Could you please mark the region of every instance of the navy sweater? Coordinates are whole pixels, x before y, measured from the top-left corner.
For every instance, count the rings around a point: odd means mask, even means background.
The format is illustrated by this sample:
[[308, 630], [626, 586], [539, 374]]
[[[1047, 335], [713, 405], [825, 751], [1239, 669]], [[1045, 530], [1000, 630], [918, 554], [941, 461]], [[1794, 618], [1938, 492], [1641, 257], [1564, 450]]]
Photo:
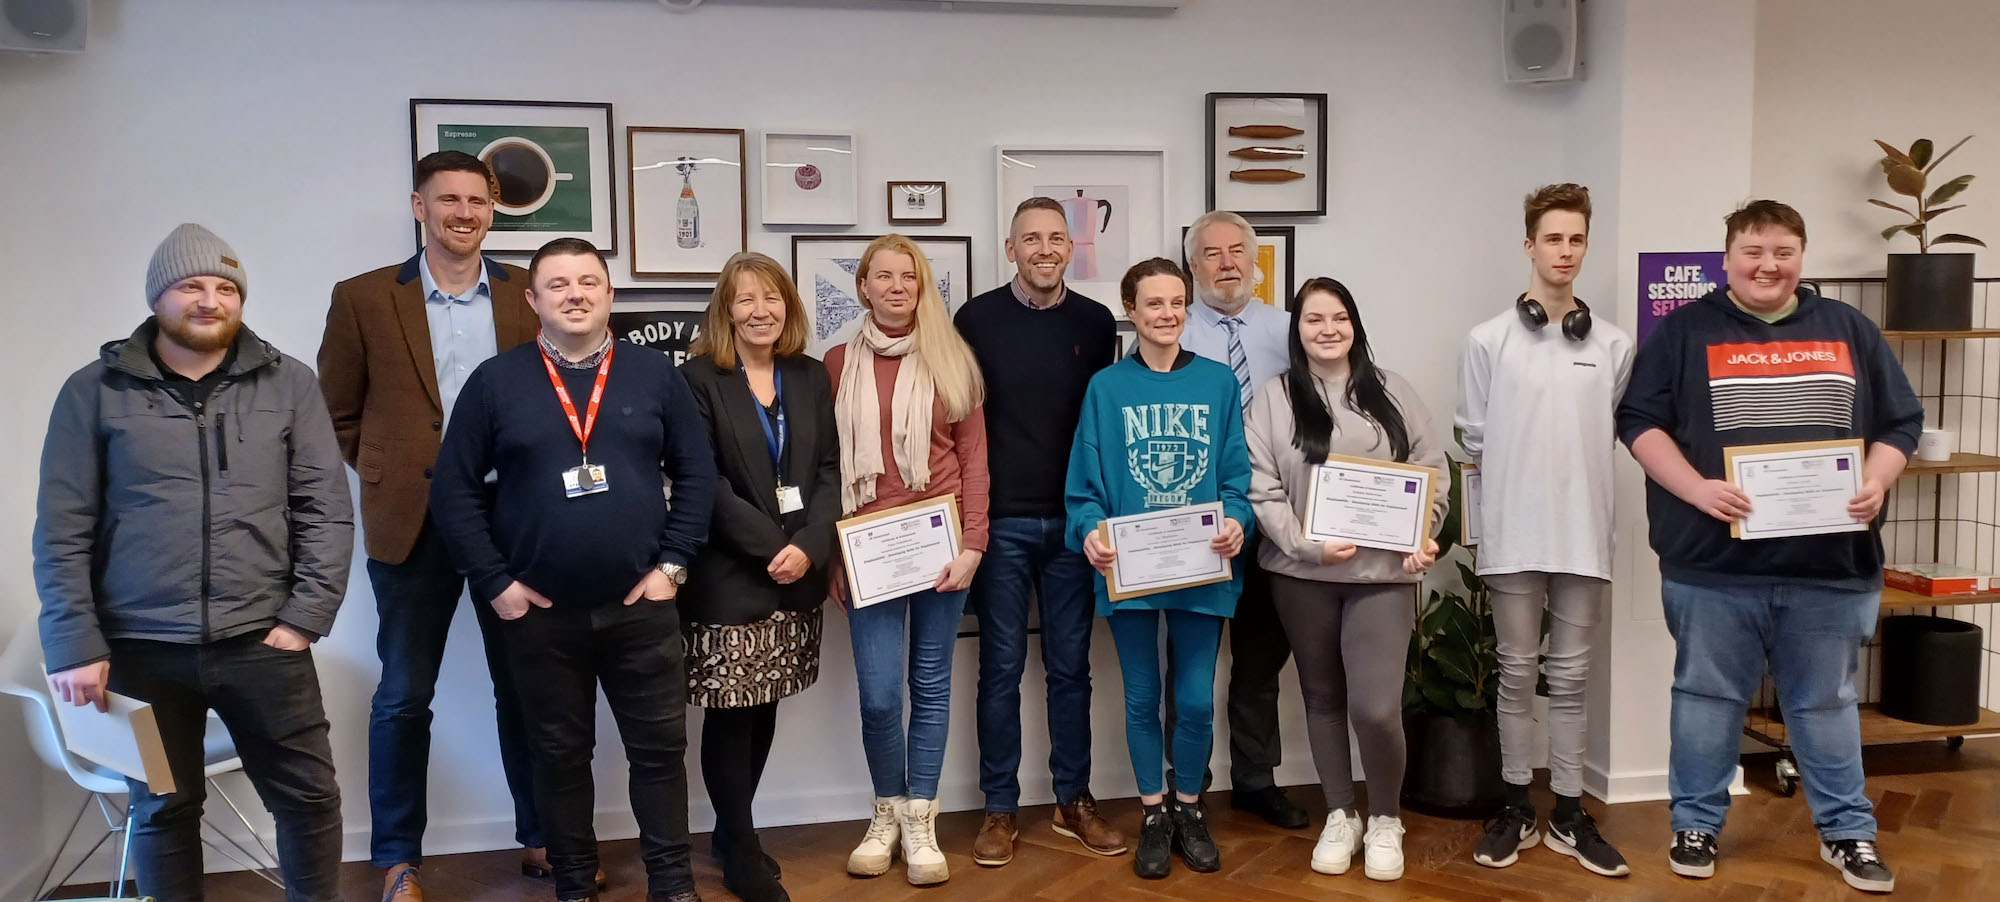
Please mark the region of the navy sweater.
[[[687, 564], [706, 537], [717, 475], [705, 426], [688, 385], [665, 354], [619, 340], [589, 445], [589, 461], [605, 467], [609, 491], [567, 499], [561, 473], [581, 463], [580, 447], [547, 376], [538, 342], [529, 342], [489, 358], [474, 371], [459, 396], [440, 451], [431, 492], [431, 513], [459, 571], [469, 579], [476, 601], [488, 603], [517, 579], [561, 607], [583, 607], [619, 602], [657, 563]], [[558, 368], [582, 421], [597, 369]], [[664, 498], [667, 479], [672, 483], [671, 507]], [[498, 473], [496, 485], [483, 484], [488, 472]]]
[[1114, 361], [1117, 344], [1115, 321], [1107, 307], [1071, 290], [1055, 308], [1032, 309], [1015, 297], [1010, 283], [969, 300], [954, 319], [979, 363], [988, 392], [984, 405], [991, 486], [991, 517], [1064, 517], [1065, 465], [1089, 381], [1094, 374]]
[[[1853, 438], [1883, 443], [1910, 455], [1921, 432], [1923, 409], [1879, 329], [1854, 308], [1800, 289], [1797, 310], [1771, 325], [1739, 309], [1721, 288], [1671, 313], [1640, 348], [1616, 418], [1619, 438], [1628, 445], [1653, 427], [1670, 435], [1691, 465], [1706, 478], [1724, 478], [1723, 449], [1728, 446]], [[1660, 557], [1663, 574], [1676, 580], [1714, 583], [1719, 577], [1809, 581], [1857, 588], [1880, 585], [1883, 556], [1878, 520], [1870, 531], [1745, 541], [1730, 538], [1729, 525], [1706, 515], [1649, 479], [1646, 483], [1651, 545]]]

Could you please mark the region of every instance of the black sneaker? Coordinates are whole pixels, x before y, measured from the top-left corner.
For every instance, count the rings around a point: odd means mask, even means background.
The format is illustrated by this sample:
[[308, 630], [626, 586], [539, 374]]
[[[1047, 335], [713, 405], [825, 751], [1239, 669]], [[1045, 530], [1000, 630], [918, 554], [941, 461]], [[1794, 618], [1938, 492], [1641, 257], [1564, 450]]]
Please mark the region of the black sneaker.
[[1231, 807], [1256, 814], [1272, 825], [1286, 829], [1298, 829], [1306, 827], [1310, 820], [1305, 810], [1289, 800], [1282, 787], [1270, 786], [1262, 789], [1235, 791], [1231, 792]]
[[1715, 869], [1714, 864], [1718, 849], [1716, 837], [1705, 832], [1693, 830], [1682, 830], [1675, 833], [1674, 842], [1670, 852], [1670, 865], [1673, 872], [1684, 877], [1703, 879], [1712, 877]]
[[1205, 813], [1199, 801], [1188, 803], [1175, 799], [1169, 804], [1173, 826], [1173, 846], [1189, 869], [1201, 873], [1215, 872], [1220, 869], [1219, 851], [1210, 834], [1205, 819]]
[[1515, 863], [1520, 849], [1532, 848], [1540, 842], [1540, 835], [1536, 828], [1537, 816], [1534, 808], [1526, 806], [1508, 806], [1497, 816], [1486, 823], [1484, 836], [1477, 847], [1474, 857], [1477, 864], [1501, 869]]
[[1143, 806], [1141, 831], [1134, 859], [1134, 871], [1138, 877], [1146, 879], [1160, 879], [1170, 875], [1173, 839], [1173, 822], [1164, 801], [1157, 805]]
[[1586, 869], [1601, 876], [1620, 877], [1630, 874], [1630, 868], [1620, 853], [1600, 835], [1592, 817], [1579, 809], [1573, 816], [1561, 819], [1553, 818], [1549, 821], [1547, 846], [1552, 850], [1574, 858]]
[[1888, 893], [1894, 890], [1894, 875], [1881, 858], [1874, 842], [1867, 840], [1851, 839], [1821, 843], [1821, 858], [1840, 870], [1845, 881], [1854, 888], [1869, 892]]

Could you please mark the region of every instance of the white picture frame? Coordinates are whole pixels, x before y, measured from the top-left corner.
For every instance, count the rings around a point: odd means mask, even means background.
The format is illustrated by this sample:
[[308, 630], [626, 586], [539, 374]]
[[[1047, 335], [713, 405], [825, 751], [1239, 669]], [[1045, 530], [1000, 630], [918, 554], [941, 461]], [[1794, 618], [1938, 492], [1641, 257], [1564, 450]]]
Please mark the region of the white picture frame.
[[[864, 311], [856, 284], [856, 271], [861, 253], [878, 235], [792, 235], [792, 273], [809, 321], [807, 353], [822, 358], [828, 349], [847, 342], [859, 327]], [[971, 240], [970, 236], [922, 236], [909, 236], [927, 256], [948, 311], [953, 314], [972, 296], [970, 262]]]
[[856, 225], [859, 218], [858, 142], [854, 133], [837, 131], [767, 130], [760, 137], [760, 170], [761, 220], [763, 225]]
[[1117, 287], [1127, 267], [1155, 256], [1178, 260], [1181, 255], [1169, 229], [1166, 209], [1169, 171], [1166, 149], [1155, 146], [1091, 145], [1047, 145], [1016, 143], [995, 146], [997, 225], [993, 285], [1013, 278], [1013, 269], [1006, 259], [1005, 242], [1011, 228], [1013, 213], [1020, 202], [1038, 195], [1054, 197], [1070, 213], [1073, 255], [1065, 280], [1068, 287], [1108, 307], [1117, 319], [1125, 319]]

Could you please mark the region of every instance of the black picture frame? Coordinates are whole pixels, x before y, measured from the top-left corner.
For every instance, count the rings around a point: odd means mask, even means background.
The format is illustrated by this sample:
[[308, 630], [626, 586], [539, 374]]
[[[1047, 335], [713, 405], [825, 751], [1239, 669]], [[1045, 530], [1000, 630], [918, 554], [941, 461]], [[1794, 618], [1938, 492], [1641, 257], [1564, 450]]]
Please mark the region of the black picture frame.
[[[1327, 159], [1328, 137], [1327, 118], [1328, 94], [1320, 93], [1211, 92], [1206, 95], [1204, 139], [1205, 149], [1205, 208], [1211, 210], [1227, 208], [1248, 218], [1322, 216], [1327, 214]], [[1228, 152], [1253, 149], [1248, 146], [1229, 149], [1217, 154], [1218, 102], [1227, 100], [1300, 100], [1312, 107], [1304, 120], [1313, 126], [1314, 134], [1295, 136], [1309, 139], [1307, 153], [1315, 158], [1306, 162], [1306, 170], [1316, 182], [1313, 192], [1315, 202], [1311, 208], [1243, 208], [1241, 204], [1219, 205], [1217, 199], [1218, 176], [1227, 179], [1222, 167], [1228, 164]], [[1240, 141], [1275, 140], [1245, 135]]]

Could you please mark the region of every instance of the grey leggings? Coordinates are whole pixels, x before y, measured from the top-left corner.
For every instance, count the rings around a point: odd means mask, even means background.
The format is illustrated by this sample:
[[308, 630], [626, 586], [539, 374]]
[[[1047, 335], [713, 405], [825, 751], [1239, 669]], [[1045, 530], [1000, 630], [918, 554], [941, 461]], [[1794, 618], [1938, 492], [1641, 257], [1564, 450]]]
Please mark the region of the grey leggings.
[[1406, 760], [1401, 704], [1407, 652], [1414, 623], [1415, 585], [1334, 583], [1271, 574], [1272, 599], [1296, 659], [1307, 721], [1309, 743], [1329, 811], [1356, 808], [1347, 728], [1351, 723], [1360, 749], [1371, 815], [1397, 816]]
[[1549, 690], [1548, 739], [1551, 789], [1560, 796], [1581, 795], [1581, 759], [1585, 749], [1585, 688], [1593, 633], [1608, 595], [1609, 582], [1591, 577], [1533, 571], [1482, 576], [1491, 592], [1500, 666], [1500, 686], [1497, 705], [1502, 754], [1502, 776], [1507, 782], [1522, 786], [1531, 783], [1534, 762], [1529, 759], [1533, 725], [1529, 706], [1535, 693], [1543, 610], [1548, 610], [1550, 625], [1545, 669]]

